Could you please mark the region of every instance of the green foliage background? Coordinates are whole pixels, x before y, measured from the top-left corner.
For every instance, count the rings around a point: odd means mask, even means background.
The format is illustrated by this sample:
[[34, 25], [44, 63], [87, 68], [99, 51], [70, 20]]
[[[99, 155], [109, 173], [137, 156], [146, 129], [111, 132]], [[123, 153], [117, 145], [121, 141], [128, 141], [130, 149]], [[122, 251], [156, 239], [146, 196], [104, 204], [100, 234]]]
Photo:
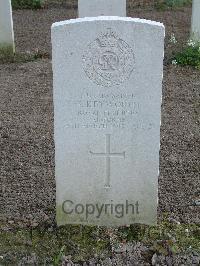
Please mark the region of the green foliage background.
[[192, 2], [192, 0], [165, 0], [164, 2], [167, 6], [172, 7], [184, 6], [185, 5], [193, 3]]
[[184, 66], [189, 65], [195, 67], [195, 68], [200, 70], [200, 45], [198, 42], [196, 45], [192, 46], [185, 46], [181, 52], [177, 53], [173, 59], [176, 60], [177, 64], [180, 65]]
[[[152, 2], [155, 7], [155, 8], [159, 9], [174, 8], [179, 7], [193, 3], [192, 2], [192, 0], [154, 0]], [[44, 1], [45, 0], [12, 0], [12, 3], [13, 9], [36, 9], [41, 8]], [[77, 0], [46, 0], [45, 2], [48, 4], [53, 3], [51, 2], [58, 3], [66, 3], [77, 6]], [[128, 0], [127, 2], [127, 6], [130, 7], [134, 4], [134, 6], [140, 5], [141, 7], [144, 6], [143, 0], [139, 1], [141, 0], [134, 1], [136, 0]]]
[[13, 9], [27, 9], [25, 8], [32, 9], [36, 9], [41, 8], [42, 4], [43, 1], [41, 0], [12, 0], [12, 5]]
[[154, 6], [157, 10], [164, 11], [167, 9], [176, 8], [184, 6], [187, 6], [192, 4], [192, 0], [166, 0], [160, 1], [162, 0], [158, 0], [154, 2]]

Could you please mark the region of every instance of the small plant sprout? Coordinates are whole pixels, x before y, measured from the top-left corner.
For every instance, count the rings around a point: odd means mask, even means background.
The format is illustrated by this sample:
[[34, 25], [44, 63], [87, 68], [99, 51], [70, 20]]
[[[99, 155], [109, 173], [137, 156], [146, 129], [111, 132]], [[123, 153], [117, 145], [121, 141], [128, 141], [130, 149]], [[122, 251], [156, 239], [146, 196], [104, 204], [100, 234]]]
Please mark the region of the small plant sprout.
[[175, 33], [172, 33], [170, 39], [170, 43], [176, 44], [177, 42], [176, 38], [174, 34]]
[[185, 231], [188, 235], [189, 232], [189, 229], [186, 228]]
[[172, 61], [172, 65], [177, 65], [177, 61], [175, 59], [173, 60]]
[[191, 39], [190, 39], [187, 41], [187, 45], [191, 47], [195, 47], [196, 45], [195, 41]]
[[172, 61], [171, 61], [173, 65], [192, 66], [197, 69], [200, 70], [200, 42], [198, 42], [192, 39], [189, 39], [186, 44], [186, 45], [183, 46], [182, 51], [179, 52], [175, 54], [175, 55], [172, 59]]

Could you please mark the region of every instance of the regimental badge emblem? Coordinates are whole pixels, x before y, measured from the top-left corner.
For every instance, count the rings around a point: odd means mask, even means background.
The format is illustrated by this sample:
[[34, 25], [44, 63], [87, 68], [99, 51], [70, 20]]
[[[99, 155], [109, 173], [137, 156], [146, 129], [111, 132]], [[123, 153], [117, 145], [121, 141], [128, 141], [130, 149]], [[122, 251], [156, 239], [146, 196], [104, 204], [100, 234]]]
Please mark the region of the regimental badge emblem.
[[86, 74], [90, 80], [101, 86], [108, 87], [122, 84], [125, 80], [129, 79], [134, 69], [135, 59], [133, 49], [123, 40], [111, 29], [107, 29], [106, 31], [96, 38], [93, 42], [89, 44], [82, 58], [83, 62], [83, 67]]

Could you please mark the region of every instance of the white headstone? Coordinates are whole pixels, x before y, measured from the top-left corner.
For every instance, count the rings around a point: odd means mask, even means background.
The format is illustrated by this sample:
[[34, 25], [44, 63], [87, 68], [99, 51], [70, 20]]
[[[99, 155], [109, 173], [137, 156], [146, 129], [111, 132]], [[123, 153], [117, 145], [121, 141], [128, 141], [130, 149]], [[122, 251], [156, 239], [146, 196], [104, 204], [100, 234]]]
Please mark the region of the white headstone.
[[198, 41], [200, 41], [200, 0], [193, 0], [192, 11], [192, 23], [191, 34], [192, 39], [194, 39]]
[[55, 23], [52, 27], [53, 66], [54, 79], [55, 155], [57, 194], [57, 225], [68, 224], [120, 225], [136, 223], [155, 224], [157, 219], [157, 201], [159, 157], [161, 105], [164, 40], [164, 26], [160, 23], [139, 19], [112, 17], [98, 17], [92, 18], [77, 19]]
[[79, 17], [87, 17], [106, 16], [119, 16], [126, 17], [126, 0], [78, 0], [78, 7]]
[[14, 53], [14, 39], [13, 26], [12, 13], [11, 0], [0, 0], [0, 48], [10, 48]]

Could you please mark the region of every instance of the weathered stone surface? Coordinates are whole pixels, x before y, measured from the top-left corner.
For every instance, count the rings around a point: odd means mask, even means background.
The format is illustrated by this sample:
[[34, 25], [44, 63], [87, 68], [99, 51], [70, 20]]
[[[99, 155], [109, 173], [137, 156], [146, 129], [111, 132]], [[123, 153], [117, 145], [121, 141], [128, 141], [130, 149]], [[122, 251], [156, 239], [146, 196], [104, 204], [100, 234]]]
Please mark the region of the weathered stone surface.
[[12, 13], [11, 0], [0, 0], [0, 48], [9, 48], [13, 53], [14, 51], [14, 37], [13, 26]]
[[192, 20], [191, 35], [192, 39], [199, 41], [200, 41], [200, 1], [198, 0], [193, 0], [192, 15]]
[[119, 16], [126, 17], [126, 0], [82, 0], [78, 0], [78, 7], [79, 17], [87, 17], [106, 16]]
[[57, 221], [59, 225], [67, 223], [77, 224], [120, 225], [136, 223], [155, 224], [157, 217], [157, 200], [160, 134], [160, 125], [164, 39], [164, 26], [160, 23], [144, 20], [128, 18], [108, 17], [97, 17], [64, 21], [53, 24], [52, 29], [53, 62], [54, 84], [55, 136], [57, 197]]

